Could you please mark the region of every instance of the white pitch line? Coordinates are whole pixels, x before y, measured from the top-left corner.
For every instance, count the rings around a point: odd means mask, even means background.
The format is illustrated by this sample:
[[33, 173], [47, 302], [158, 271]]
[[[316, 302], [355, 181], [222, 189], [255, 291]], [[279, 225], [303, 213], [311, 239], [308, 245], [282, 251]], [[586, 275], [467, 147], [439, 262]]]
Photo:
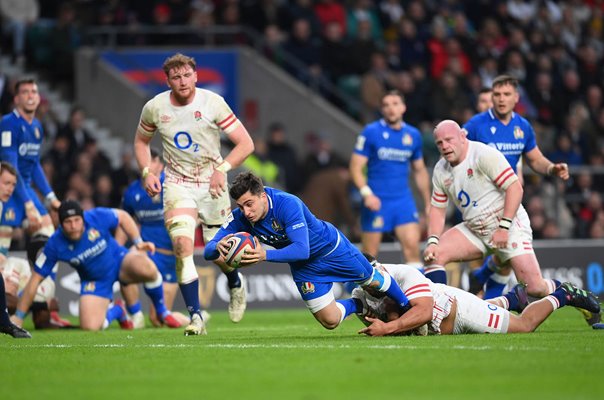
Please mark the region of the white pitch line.
[[106, 348], [110, 349], [133, 348], [179, 349], [186, 348], [207, 348], [230, 349], [322, 349], [345, 350], [364, 349], [383, 350], [438, 350], [485, 351], [509, 351], [513, 352], [520, 351], [549, 351], [550, 349], [544, 347], [516, 346], [466, 346], [462, 345], [450, 346], [439, 346], [401, 345], [397, 344], [381, 345], [370, 344], [340, 345], [313, 345], [291, 344], [256, 344], [234, 343], [212, 343], [208, 344], [198, 343], [192, 344], [96, 344], [92, 345], [76, 344], [60, 344], [12, 345], [6, 347], [19, 349], [32, 348], [55, 348], [59, 349], [70, 348]]

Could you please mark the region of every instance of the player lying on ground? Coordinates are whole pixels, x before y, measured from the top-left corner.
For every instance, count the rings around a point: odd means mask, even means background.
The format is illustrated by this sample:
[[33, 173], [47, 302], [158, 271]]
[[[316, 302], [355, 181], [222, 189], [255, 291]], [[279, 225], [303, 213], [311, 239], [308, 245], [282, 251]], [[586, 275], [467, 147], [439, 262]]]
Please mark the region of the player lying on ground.
[[391, 305], [389, 300], [373, 290], [357, 288], [353, 292], [353, 297], [364, 303], [364, 312], [360, 317], [368, 326], [358, 332], [371, 336], [379, 336], [405, 334], [426, 324], [430, 334], [497, 333], [523, 333], [532, 332], [556, 309], [568, 305], [585, 309], [591, 312], [600, 312], [600, 305], [594, 295], [567, 282], [558, 287], [554, 292], [545, 297], [526, 306], [520, 315], [513, 314], [503, 307], [492, 303], [500, 302], [518, 310], [522, 309], [527, 302], [525, 293], [517, 288], [511, 296], [506, 295], [504, 301], [500, 298], [485, 301], [466, 291], [446, 285], [433, 283], [414, 268], [406, 265], [380, 264], [373, 260], [376, 267], [386, 269], [409, 299], [412, 306], [409, 310], [401, 315], [399, 310]]

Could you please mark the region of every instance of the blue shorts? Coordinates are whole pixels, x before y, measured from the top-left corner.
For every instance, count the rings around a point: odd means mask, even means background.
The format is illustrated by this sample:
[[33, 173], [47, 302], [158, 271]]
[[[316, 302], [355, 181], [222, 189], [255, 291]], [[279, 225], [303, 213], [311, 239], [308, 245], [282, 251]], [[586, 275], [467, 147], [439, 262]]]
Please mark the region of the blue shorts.
[[93, 295], [111, 300], [113, 299], [113, 287], [114, 283], [119, 281], [119, 274], [122, 262], [129, 250], [121, 246], [115, 254], [115, 262], [110, 266], [103, 279], [93, 281], [91, 280], [81, 280], [81, 286], [80, 295]]
[[363, 232], [391, 232], [398, 226], [410, 223], [418, 223], [419, 218], [416, 206], [412, 194], [398, 198], [391, 198], [381, 199], [381, 207], [379, 211], [372, 211], [365, 207], [362, 207], [361, 214], [361, 227]]
[[176, 274], [176, 268], [175, 270], [176, 259], [174, 255], [168, 255], [156, 252], [154, 254], [148, 253], [149, 258], [150, 257], [157, 267], [162, 276], [163, 282], [172, 283], [177, 283]]
[[[319, 296], [326, 293], [324, 292], [320, 293], [325, 283], [328, 291], [332, 282], [361, 282], [365, 281], [371, 277], [373, 273], [373, 268], [359, 250], [343, 235], [339, 233], [338, 243], [328, 254], [307, 260], [290, 263], [290, 268], [293, 278], [304, 300], [312, 299]], [[314, 285], [314, 293], [309, 287], [305, 294], [301, 286], [307, 283]]]
[[[0, 225], [5, 226], [18, 227], [22, 226], [23, 222], [26, 218], [24, 203], [19, 201], [15, 195], [14, 195], [4, 204], [2, 216], [0, 220]], [[30, 187], [25, 188], [41, 216], [49, 214], [48, 213], [45, 207], [39, 198], [37, 193]]]

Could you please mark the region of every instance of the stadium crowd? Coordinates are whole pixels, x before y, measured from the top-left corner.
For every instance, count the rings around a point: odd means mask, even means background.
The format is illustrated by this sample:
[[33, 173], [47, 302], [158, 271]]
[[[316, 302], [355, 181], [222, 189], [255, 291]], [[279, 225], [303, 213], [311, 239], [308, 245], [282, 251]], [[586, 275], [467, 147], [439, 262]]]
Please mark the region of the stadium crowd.
[[[2, 19], [2, 53], [10, 53], [15, 64], [47, 72], [52, 82], [69, 81], [73, 75], [73, 53], [85, 40], [85, 26], [128, 26], [133, 33], [122, 38], [120, 43], [133, 45], [205, 44], [204, 28], [215, 26], [246, 26], [262, 34], [264, 55], [310, 86], [321, 88], [328, 82], [362, 103], [361, 109], [347, 108], [347, 104], [337, 104], [363, 123], [379, 118], [380, 100], [389, 89], [399, 89], [406, 97], [405, 121], [419, 128], [425, 136], [430, 135], [435, 122], [449, 117], [463, 124], [475, 113], [474, 106], [478, 93], [502, 72], [518, 78], [522, 97], [516, 111], [532, 122], [540, 148], [554, 162], [567, 162], [571, 167], [591, 166], [596, 173], [575, 169], [568, 183], [527, 174], [524, 201], [530, 216], [535, 238], [604, 237], [604, 40], [604, 1], [510, 0], [506, 1], [334, 0], [159, 0], [151, 2], [140, 0], [118, 1], [0, 0]], [[266, 183], [301, 195], [320, 218], [338, 222], [354, 240], [359, 231], [356, 220], [361, 197], [349, 187], [348, 161], [333, 149], [327, 133], [309, 132], [306, 137], [307, 149], [295, 149], [287, 143], [287, 126], [276, 121], [267, 132], [252, 132], [257, 149], [244, 166], [260, 175]], [[122, 191], [138, 174], [130, 151], [124, 151], [122, 165], [114, 170], [92, 135], [83, 128], [84, 110], [74, 105], [68, 121], [58, 120], [45, 100], [37, 111], [48, 139], [42, 165], [59, 198], [79, 198], [86, 209], [95, 206], [119, 207]], [[137, 26], [181, 25], [191, 27], [193, 34], [171, 36], [137, 34]], [[2, 73], [0, 77], [0, 106], [3, 115], [11, 111], [11, 78]], [[428, 167], [434, 166], [439, 154], [429, 140], [424, 140], [424, 153]], [[250, 43], [245, 34], [220, 38], [216, 43]], [[306, 68], [293, 70], [284, 55], [294, 55]], [[326, 186], [333, 192], [326, 197]], [[339, 182], [327, 186], [320, 182]]]

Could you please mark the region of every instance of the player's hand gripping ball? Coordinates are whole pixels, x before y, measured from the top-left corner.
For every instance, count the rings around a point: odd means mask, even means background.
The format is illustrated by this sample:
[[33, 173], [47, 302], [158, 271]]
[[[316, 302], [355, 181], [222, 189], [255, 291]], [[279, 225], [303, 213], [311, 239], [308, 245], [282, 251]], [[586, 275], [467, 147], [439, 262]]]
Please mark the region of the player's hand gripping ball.
[[244, 253], [248, 249], [252, 249], [256, 248], [256, 244], [253, 236], [246, 232], [239, 232], [230, 237], [227, 241], [227, 245], [229, 249], [226, 256], [225, 260], [228, 265], [234, 268], [240, 268], [241, 259]]

